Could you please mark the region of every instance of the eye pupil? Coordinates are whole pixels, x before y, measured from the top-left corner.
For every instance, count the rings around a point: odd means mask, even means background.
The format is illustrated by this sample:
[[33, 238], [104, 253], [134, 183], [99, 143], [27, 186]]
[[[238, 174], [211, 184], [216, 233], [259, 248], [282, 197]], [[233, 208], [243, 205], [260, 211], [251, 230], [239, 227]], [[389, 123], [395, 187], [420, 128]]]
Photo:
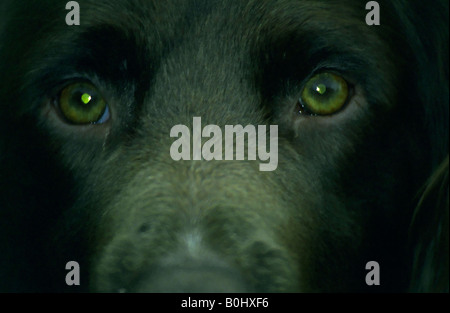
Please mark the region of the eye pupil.
[[84, 104], [88, 104], [91, 100], [92, 99], [91, 95], [90, 95], [86, 93], [84, 93], [83, 95], [82, 93], [81, 100]]
[[316, 87], [316, 91], [321, 95], [325, 94], [325, 93], [327, 90], [327, 88], [325, 84], [318, 84]]

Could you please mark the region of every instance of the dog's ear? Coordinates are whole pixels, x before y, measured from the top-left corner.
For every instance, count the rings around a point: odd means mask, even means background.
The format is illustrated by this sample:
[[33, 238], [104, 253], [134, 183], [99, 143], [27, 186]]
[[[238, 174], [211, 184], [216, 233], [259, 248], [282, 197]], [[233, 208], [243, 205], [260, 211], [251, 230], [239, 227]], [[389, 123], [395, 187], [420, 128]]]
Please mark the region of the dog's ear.
[[428, 1], [416, 0], [400, 0], [391, 2], [398, 14], [397, 18], [404, 32], [403, 36], [407, 43], [407, 48], [410, 52], [408, 67], [413, 70], [408, 74], [414, 79], [410, 81], [414, 86], [414, 95], [411, 101], [418, 101], [422, 107], [421, 113], [430, 139], [431, 146], [432, 168], [437, 168], [449, 152], [449, 124], [448, 120], [449, 112], [448, 64], [449, 58], [449, 0], [435, 0], [431, 6]]
[[[411, 222], [409, 236], [411, 252], [413, 256], [410, 286], [408, 291], [415, 292], [449, 292], [449, 186], [448, 182], [449, 160], [448, 152], [449, 128], [448, 118], [449, 114], [448, 61], [449, 50], [448, 45], [449, 31], [448, 27], [449, 19], [449, 1], [438, 0], [432, 5], [421, 0], [408, 1], [409, 12], [400, 11], [399, 18], [407, 31], [406, 35], [411, 48], [415, 72], [416, 92], [423, 109], [422, 113], [428, 135], [431, 150], [429, 163], [424, 161], [423, 165], [431, 170], [430, 176], [418, 194]], [[401, 5], [401, 1], [394, 1], [394, 5]]]
[[448, 178], [449, 172], [449, 155], [441, 164], [427, 182], [422, 193], [415, 211], [413, 217], [410, 230], [410, 238], [414, 256], [413, 254], [412, 276], [410, 286], [410, 292], [449, 292], [449, 182]]
[[407, 1], [413, 11], [401, 13], [401, 18], [407, 31], [407, 35], [413, 57], [413, 64], [416, 86], [417, 97], [423, 108], [423, 116], [431, 144], [431, 168], [436, 169], [445, 158], [449, 150], [449, 90], [448, 77], [449, 43], [449, 2], [445, 0], [437, 0], [431, 5], [424, 0]]

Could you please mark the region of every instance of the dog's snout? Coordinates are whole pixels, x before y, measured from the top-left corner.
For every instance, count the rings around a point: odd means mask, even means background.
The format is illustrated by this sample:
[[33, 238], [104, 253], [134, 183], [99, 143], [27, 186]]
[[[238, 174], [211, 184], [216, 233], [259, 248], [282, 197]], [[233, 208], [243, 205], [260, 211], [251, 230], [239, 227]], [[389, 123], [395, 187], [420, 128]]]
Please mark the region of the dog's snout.
[[144, 275], [142, 279], [132, 288], [136, 292], [173, 292], [177, 293], [188, 292], [196, 293], [235, 292], [248, 292], [250, 291], [244, 280], [233, 268], [223, 266], [219, 264], [206, 263], [199, 261], [192, 262], [194, 263], [169, 266], [159, 267], [149, 275]]
[[196, 293], [211, 292], [249, 292], [249, 289], [242, 276], [237, 269], [237, 267], [219, 257], [209, 249], [204, 246], [204, 241], [202, 235], [196, 231], [191, 231], [181, 236], [181, 248], [177, 253], [170, 254], [159, 262], [159, 265], [154, 268], [149, 275], [143, 275], [143, 277], [136, 286], [136, 291], [141, 292], [192, 292]]

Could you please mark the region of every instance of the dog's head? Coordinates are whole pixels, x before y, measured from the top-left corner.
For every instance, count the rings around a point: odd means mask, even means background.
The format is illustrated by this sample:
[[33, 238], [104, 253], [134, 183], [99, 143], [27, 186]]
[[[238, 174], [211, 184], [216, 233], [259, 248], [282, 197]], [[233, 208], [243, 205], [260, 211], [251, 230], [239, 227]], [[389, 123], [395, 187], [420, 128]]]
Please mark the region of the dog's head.
[[[3, 252], [0, 262], [0, 288], [4, 290], [79, 290], [65, 285], [65, 263], [76, 260], [81, 266], [82, 291], [254, 291], [261, 292], [310, 291], [421, 291], [448, 290], [448, 5], [447, 1], [380, 1], [380, 25], [367, 26], [365, 1], [317, 1], [285, 0], [245, 1], [80, 1], [80, 26], [66, 26], [66, 1], [4, 1], [0, 8], [0, 174], [0, 241]], [[255, 138], [257, 160], [236, 160], [237, 145], [227, 161], [226, 125], [253, 125], [258, 137], [245, 136], [245, 152]], [[374, 260], [381, 269], [380, 285], [368, 285], [366, 264]], [[274, 171], [259, 171], [265, 152], [277, 150]], [[170, 152], [184, 150], [189, 160], [175, 160]], [[171, 131], [175, 125], [184, 125], [188, 135]], [[217, 159], [206, 161], [204, 155], [213, 149]]]

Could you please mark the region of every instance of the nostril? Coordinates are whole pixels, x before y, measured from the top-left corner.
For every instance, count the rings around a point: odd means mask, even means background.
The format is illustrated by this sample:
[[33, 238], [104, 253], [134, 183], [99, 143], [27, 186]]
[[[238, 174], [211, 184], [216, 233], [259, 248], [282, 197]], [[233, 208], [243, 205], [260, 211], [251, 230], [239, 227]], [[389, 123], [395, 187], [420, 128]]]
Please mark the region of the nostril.
[[138, 233], [144, 233], [148, 232], [151, 228], [151, 227], [150, 223], [143, 223], [143, 225], [142, 223], [138, 229]]

